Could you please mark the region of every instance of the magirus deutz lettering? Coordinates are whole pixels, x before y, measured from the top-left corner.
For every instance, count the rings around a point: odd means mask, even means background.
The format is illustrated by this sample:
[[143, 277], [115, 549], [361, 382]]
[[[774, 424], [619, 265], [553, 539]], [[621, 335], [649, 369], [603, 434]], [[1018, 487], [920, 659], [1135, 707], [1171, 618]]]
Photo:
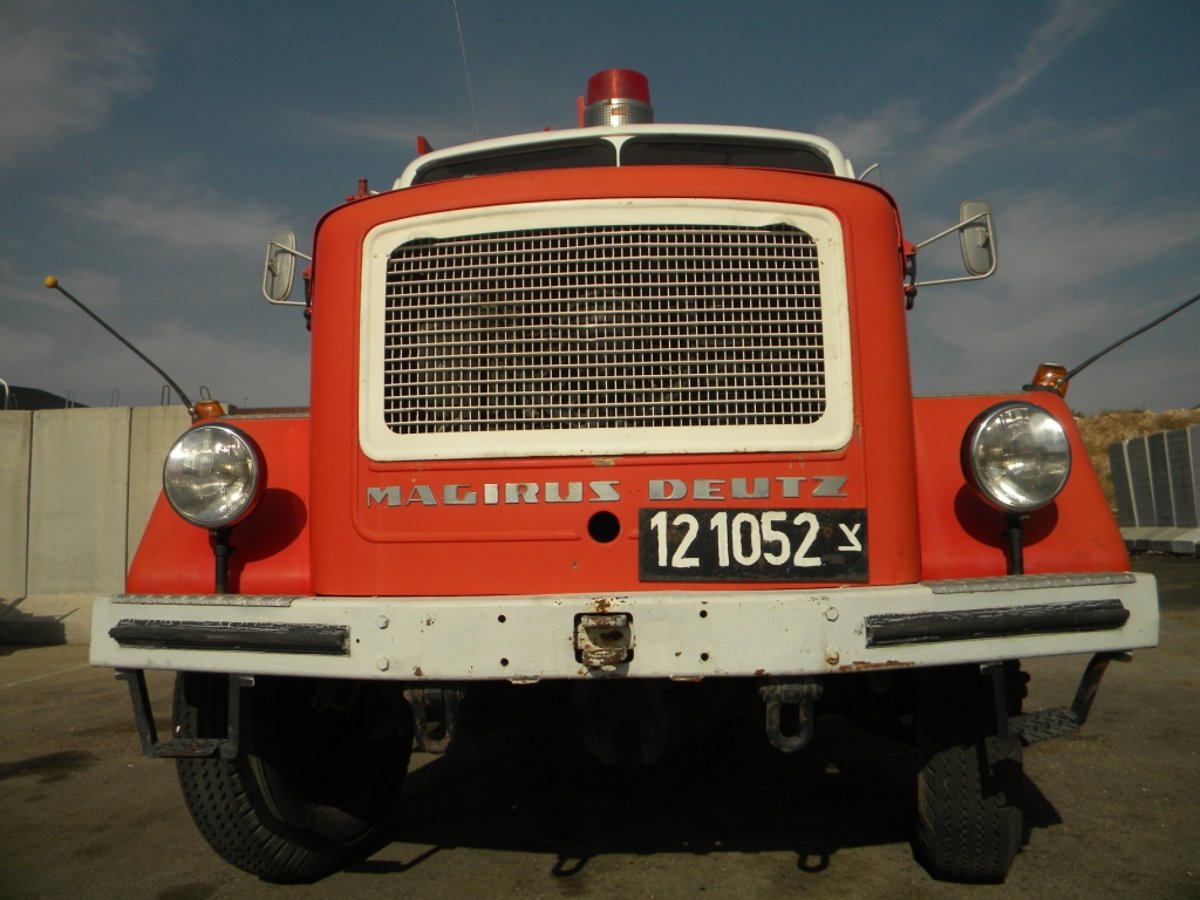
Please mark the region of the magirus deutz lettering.
[[[615, 502], [622, 500], [621, 483], [615, 480], [582, 481], [451, 483], [440, 485], [417, 483], [406, 485], [369, 486], [366, 490], [366, 506], [461, 506], [552, 503]], [[752, 499], [795, 499], [805, 495], [816, 497], [846, 497], [843, 488], [848, 478], [839, 475], [787, 476], [740, 478], [653, 479], [646, 484], [644, 495], [650, 501], [718, 501]]]
[[[393, 184], [359, 190], [320, 219], [303, 248], [289, 231], [268, 241], [262, 288], [269, 302], [302, 307], [311, 335], [310, 410], [227, 415], [214, 403], [196, 404], [195, 422], [168, 453], [163, 488], [120, 593], [94, 601], [91, 658], [129, 681], [144, 752], [177, 759], [188, 810], [217, 854], [270, 882], [314, 881], [370, 854], [393, 835], [412, 750], [470, 752], [470, 724], [509, 722], [532, 701], [601, 763], [627, 767], [706, 749], [697, 729], [757, 717], [765, 739], [780, 752], [803, 752], [827, 715], [908, 743], [895, 796], [908, 796], [914, 856], [941, 880], [1002, 881], [1022, 844], [1022, 746], [1081, 727], [1107, 662], [1158, 640], [1154, 579], [1134, 572], [1065, 400], [1065, 369], [1043, 368], [1029, 385], [993, 395], [912, 396], [907, 337], [919, 288], [955, 281], [965, 291], [997, 269], [995, 229], [989, 204], [969, 199], [930, 241], [911, 241], [889, 191], [865, 180], [834, 142], [801, 131], [654, 122], [646, 77], [615, 68], [592, 77], [573, 126], [435, 150], [426, 139]], [[1081, 654], [1081, 698], [1063, 709], [1026, 710], [1022, 657]], [[917, 254], [936, 238], [958, 239], [965, 271], [917, 281]], [[145, 669], [177, 671], [170, 730], [160, 737], [145, 687]]]

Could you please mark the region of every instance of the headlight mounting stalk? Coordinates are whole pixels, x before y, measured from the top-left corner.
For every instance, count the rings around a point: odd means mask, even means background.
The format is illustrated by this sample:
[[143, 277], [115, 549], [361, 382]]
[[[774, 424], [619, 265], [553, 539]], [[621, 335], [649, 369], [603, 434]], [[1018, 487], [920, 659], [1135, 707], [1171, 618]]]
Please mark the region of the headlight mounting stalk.
[[1018, 513], [1009, 512], [1005, 514], [1006, 524], [1004, 535], [1007, 543], [1008, 575], [1019, 575], [1024, 574], [1023, 557], [1023, 521], [1026, 517]]
[[229, 559], [234, 550], [230, 543], [231, 527], [209, 529], [209, 534], [214, 556], [214, 594], [228, 594], [228, 581]]

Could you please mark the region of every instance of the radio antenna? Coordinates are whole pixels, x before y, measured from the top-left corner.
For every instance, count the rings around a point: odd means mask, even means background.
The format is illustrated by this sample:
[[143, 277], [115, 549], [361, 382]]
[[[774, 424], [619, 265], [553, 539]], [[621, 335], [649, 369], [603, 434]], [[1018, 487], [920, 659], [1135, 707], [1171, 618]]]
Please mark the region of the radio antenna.
[[475, 134], [477, 140], [480, 134], [468, 63], [467, 54], [458, 7], [457, 0], [452, 0], [461, 52], [463, 60], [465, 77]]
[[1084, 369], [1108, 353], [1134, 338], [1156, 326], [1162, 322], [1200, 300], [1200, 294], [1197, 294], [1125, 336], [1087, 359], [1065, 374], [1063, 380], [1068, 381]]
[[195, 406], [175, 381], [162, 369], [126, 339], [68, 291], [60, 285], [55, 276], [47, 276], [44, 280], [45, 287], [55, 289], [78, 307], [117, 339], [125, 346], [157, 372], [174, 390], [187, 408], [189, 413], [195, 418], [196, 414]]

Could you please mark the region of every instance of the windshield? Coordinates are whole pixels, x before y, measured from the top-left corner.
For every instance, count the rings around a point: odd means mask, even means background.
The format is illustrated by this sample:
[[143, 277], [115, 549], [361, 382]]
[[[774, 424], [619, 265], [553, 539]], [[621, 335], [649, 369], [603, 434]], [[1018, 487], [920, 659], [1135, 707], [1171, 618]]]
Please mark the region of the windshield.
[[815, 172], [832, 173], [834, 169], [829, 159], [814, 149], [800, 144], [743, 139], [697, 139], [669, 136], [640, 136], [629, 140], [621, 146], [621, 165], [713, 165], [759, 167]]
[[[833, 174], [834, 170], [831, 160], [814, 147], [786, 141], [702, 136], [658, 135], [641, 135], [627, 139], [619, 145], [620, 166], [665, 165], [707, 165], [758, 167]], [[618, 166], [617, 145], [606, 139], [598, 138], [594, 140], [576, 140], [513, 148], [509, 147], [447, 158], [420, 170], [413, 179], [414, 185], [462, 177], [565, 168]]]
[[414, 179], [414, 184], [427, 183], [460, 177], [499, 174], [511, 172], [583, 167], [616, 166], [616, 148], [612, 143], [603, 140], [556, 143], [473, 154], [450, 158], [421, 170]]

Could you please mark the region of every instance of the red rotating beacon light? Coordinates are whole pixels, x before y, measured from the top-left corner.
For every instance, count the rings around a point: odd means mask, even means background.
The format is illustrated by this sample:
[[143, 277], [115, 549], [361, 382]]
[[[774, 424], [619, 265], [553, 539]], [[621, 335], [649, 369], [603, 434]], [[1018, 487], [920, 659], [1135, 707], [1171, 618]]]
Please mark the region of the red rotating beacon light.
[[633, 70], [616, 68], [598, 72], [588, 80], [586, 104], [581, 102], [580, 126], [613, 126], [648, 123], [653, 122], [653, 109], [650, 103], [648, 80], [642, 73]]

